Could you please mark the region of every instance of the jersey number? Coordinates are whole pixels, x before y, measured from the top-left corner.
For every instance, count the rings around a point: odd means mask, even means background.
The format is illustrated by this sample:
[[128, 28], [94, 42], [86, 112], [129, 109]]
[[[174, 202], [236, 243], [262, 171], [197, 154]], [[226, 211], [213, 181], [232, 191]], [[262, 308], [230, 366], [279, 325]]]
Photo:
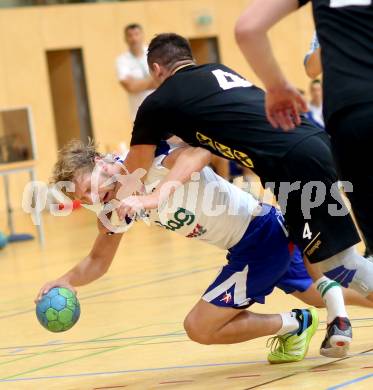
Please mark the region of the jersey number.
[[306, 223], [304, 227], [303, 236], [303, 238], [306, 238], [310, 240], [312, 237], [312, 233], [311, 231], [308, 223]]
[[330, 0], [330, 7], [333, 8], [339, 8], [349, 6], [367, 6], [372, 4], [372, 0]]
[[250, 82], [238, 76], [238, 75], [227, 72], [220, 69], [219, 69], [212, 71], [218, 82], [220, 87], [224, 90], [228, 90], [229, 89], [239, 87], [251, 87], [252, 85]]

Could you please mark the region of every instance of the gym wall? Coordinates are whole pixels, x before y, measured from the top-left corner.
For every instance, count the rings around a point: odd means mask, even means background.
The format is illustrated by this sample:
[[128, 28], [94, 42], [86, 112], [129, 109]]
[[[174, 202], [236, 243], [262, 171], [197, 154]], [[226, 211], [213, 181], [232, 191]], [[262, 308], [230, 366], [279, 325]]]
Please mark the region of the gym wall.
[[[46, 52], [51, 50], [82, 49], [93, 135], [104, 151], [124, 140], [128, 143], [131, 131], [131, 127], [126, 94], [116, 80], [115, 59], [125, 48], [123, 41], [123, 27], [129, 23], [137, 22], [143, 25], [148, 40], [160, 32], [176, 32], [190, 38], [217, 36], [221, 61], [255, 82], [256, 78], [244, 61], [234, 40], [233, 29], [235, 21], [248, 2], [243, 0], [163, 0], [157, 1], [138, 1], [17, 8], [0, 10], [0, 107], [4, 108], [27, 105], [31, 106], [35, 124], [37, 151], [37, 172], [39, 180], [48, 180], [57, 152], [57, 142]], [[313, 24], [310, 7], [305, 8], [284, 21], [270, 33], [275, 50], [288, 76], [297, 86], [306, 89], [308, 84], [303, 68], [303, 58], [308, 49], [313, 30]], [[11, 179], [12, 196], [14, 208], [20, 208], [22, 191], [27, 179], [26, 175], [13, 175]], [[4, 211], [3, 185], [0, 181], [0, 211]], [[209, 24], [203, 18], [204, 14], [212, 17]]]

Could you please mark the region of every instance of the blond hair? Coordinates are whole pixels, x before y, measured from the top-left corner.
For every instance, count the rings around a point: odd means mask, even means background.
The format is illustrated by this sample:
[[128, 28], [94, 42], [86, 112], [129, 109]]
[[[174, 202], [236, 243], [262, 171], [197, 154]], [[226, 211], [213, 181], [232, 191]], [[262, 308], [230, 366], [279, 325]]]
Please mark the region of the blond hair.
[[92, 172], [95, 165], [95, 157], [103, 157], [97, 150], [96, 144], [90, 138], [86, 144], [80, 140], [74, 139], [62, 148], [58, 153], [58, 159], [54, 167], [52, 176], [50, 180], [51, 183], [57, 183], [63, 181], [72, 181], [79, 173], [86, 172]]

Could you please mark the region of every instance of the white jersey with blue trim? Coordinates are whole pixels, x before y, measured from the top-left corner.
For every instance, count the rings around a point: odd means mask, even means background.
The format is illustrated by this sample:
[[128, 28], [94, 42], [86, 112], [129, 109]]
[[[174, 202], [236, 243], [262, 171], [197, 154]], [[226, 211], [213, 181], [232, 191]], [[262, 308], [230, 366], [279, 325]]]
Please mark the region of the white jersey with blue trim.
[[[163, 205], [157, 210], [152, 210], [149, 216], [150, 222], [186, 237], [200, 240], [224, 249], [229, 249], [240, 241], [248, 227], [254, 213], [261, 209], [259, 203], [251, 194], [246, 193], [237, 187], [219, 176], [209, 167], [205, 167], [200, 173], [195, 173], [191, 180], [184, 185], [179, 187], [168, 199], [167, 203]], [[165, 178], [169, 170], [162, 165], [166, 153], [155, 158], [154, 162], [147, 175], [144, 183], [147, 193], [151, 193], [158, 184]]]

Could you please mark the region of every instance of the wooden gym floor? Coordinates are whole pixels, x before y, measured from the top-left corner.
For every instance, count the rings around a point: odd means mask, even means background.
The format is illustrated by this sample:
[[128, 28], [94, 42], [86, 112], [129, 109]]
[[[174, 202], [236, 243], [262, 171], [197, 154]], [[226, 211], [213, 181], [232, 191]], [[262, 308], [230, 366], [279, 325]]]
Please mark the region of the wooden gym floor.
[[[95, 236], [94, 216], [85, 210], [78, 210], [65, 219], [45, 215], [47, 246], [41, 251], [36, 241], [9, 245], [0, 252], [0, 305], [1, 344], [0, 349], [0, 389], [64, 390], [157, 389], [314, 389], [373, 389], [373, 313], [368, 309], [350, 308], [349, 312], [354, 326], [354, 341], [349, 358], [336, 361], [321, 357], [317, 352], [324, 334], [325, 322], [321, 323], [319, 330], [313, 339], [307, 358], [299, 363], [271, 366], [266, 361], [265, 338], [231, 346], [201, 346], [188, 340], [182, 326], [183, 318], [216, 274], [224, 259], [224, 252], [204, 244], [193, 242], [155, 228], [149, 228], [141, 222], [125, 236], [110, 271], [100, 280], [79, 290], [82, 314], [78, 323], [67, 333], [49, 333], [40, 326], [35, 317], [33, 300], [41, 284], [60, 275], [86, 255]], [[272, 313], [305, 306], [294, 298], [277, 291], [267, 301], [266, 305], [254, 305], [253, 311]], [[25, 217], [20, 216], [17, 223], [26, 230]], [[320, 310], [321, 321], [325, 319], [325, 310]]]

